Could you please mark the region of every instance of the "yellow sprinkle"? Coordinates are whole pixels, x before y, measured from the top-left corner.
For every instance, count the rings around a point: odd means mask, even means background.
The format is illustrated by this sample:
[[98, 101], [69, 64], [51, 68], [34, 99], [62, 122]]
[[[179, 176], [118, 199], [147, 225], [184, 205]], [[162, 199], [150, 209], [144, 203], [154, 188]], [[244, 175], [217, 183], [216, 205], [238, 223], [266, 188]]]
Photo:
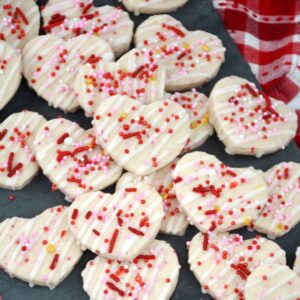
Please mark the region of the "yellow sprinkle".
[[190, 46], [186, 41], [183, 45], [183, 48], [187, 49], [191, 47]]
[[202, 124], [208, 124], [209, 122], [209, 113], [206, 113], [203, 117], [201, 121]]
[[191, 129], [195, 129], [199, 126], [198, 125], [197, 121], [193, 121], [193, 123], [192, 121], [190, 125]]
[[164, 192], [164, 193], [161, 194], [162, 198], [165, 199], [167, 198], [168, 194]]
[[243, 222], [244, 222], [244, 225], [249, 226], [251, 223], [251, 219], [249, 218], [245, 218]]
[[284, 229], [284, 225], [281, 223], [280, 222], [277, 226], [277, 229], [278, 231], [282, 231]]
[[215, 205], [214, 208], [215, 210], [219, 212], [221, 209], [219, 205]]
[[94, 36], [98, 36], [99, 37], [100, 36], [100, 32], [94, 32], [93, 34]]
[[46, 246], [46, 250], [48, 254], [54, 253], [56, 250], [56, 249], [55, 245], [51, 244], [47, 244]]
[[124, 112], [120, 114], [120, 118], [125, 119], [127, 118], [128, 114]]
[[85, 80], [86, 85], [92, 85], [93, 83], [92, 79], [88, 78]]
[[204, 44], [203, 46], [202, 44], [202, 50], [206, 52], [210, 52], [211, 50], [211, 49], [208, 45]]
[[168, 187], [169, 190], [173, 189], [173, 183], [170, 183]]
[[101, 149], [101, 155], [104, 156], [106, 155], [106, 153], [104, 149]]
[[156, 76], [154, 75], [153, 74], [150, 78], [150, 80], [155, 81], [156, 80]]
[[156, 55], [160, 54], [160, 49], [159, 51], [158, 49], [154, 51]]
[[255, 189], [259, 189], [262, 188], [262, 185], [259, 185], [255, 187]]

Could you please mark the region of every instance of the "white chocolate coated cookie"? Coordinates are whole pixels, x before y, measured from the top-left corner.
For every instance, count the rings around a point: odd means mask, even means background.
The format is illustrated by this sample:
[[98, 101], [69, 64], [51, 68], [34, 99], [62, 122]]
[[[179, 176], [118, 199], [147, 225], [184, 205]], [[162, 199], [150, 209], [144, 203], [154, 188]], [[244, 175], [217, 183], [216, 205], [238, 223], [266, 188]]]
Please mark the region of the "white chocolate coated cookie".
[[79, 67], [88, 62], [92, 63], [103, 60], [111, 61], [114, 57], [113, 53], [108, 43], [104, 40], [98, 37], [93, 36], [81, 35], [65, 41], [52, 35], [45, 35], [34, 38], [30, 41], [23, 50], [23, 67], [24, 75], [30, 87], [32, 88], [53, 107], [61, 109], [66, 112], [73, 112], [80, 106], [74, 88], [74, 83]]
[[189, 92], [179, 93], [175, 93], [167, 98], [167, 99], [175, 102], [181, 105], [189, 113], [190, 119], [191, 135], [187, 144], [184, 149], [184, 151], [188, 151], [196, 148], [202, 145], [207, 139], [207, 138], [213, 134], [213, 128], [209, 122], [208, 105], [208, 101], [207, 97], [203, 94], [194, 90]]
[[155, 238], [159, 230], [164, 215], [162, 198], [152, 187], [141, 183], [127, 185], [112, 195], [99, 192], [93, 192], [81, 195], [72, 203], [68, 217], [69, 225], [77, 240], [83, 248], [87, 248], [98, 255], [113, 259], [129, 261], [133, 259], [143, 251]]
[[298, 247], [296, 253], [296, 257], [294, 263], [293, 269], [298, 275], [299, 277], [300, 275], [300, 247]]
[[0, 5], [0, 40], [5, 40], [11, 45], [15, 48], [23, 49], [24, 45], [39, 34], [40, 22], [40, 14], [38, 5], [32, 0], [1, 0]]
[[177, 159], [167, 165], [161, 169], [145, 176], [140, 177], [129, 172], [123, 174], [117, 183], [117, 189], [119, 189], [126, 185], [131, 183], [142, 182], [150, 185], [156, 189], [161, 196], [163, 200], [164, 204], [164, 210], [165, 214], [160, 230], [160, 232], [168, 234], [179, 235], [183, 235], [189, 223], [188, 223], [186, 215], [181, 210], [173, 187], [172, 178], [172, 172], [176, 165]]
[[6, 42], [0, 40], [0, 110], [8, 103], [18, 89], [22, 76], [22, 66], [21, 57], [20, 53], [11, 46]]
[[220, 140], [225, 144], [227, 153], [231, 154], [252, 155], [259, 157], [263, 155], [277, 151], [284, 148], [295, 136], [297, 127], [297, 115], [292, 109], [282, 102], [269, 97], [264, 93], [256, 88], [254, 84], [242, 78], [234, 76], [229, 76], [218, 81], [214, 87], [210, 95], [209, 108], [210, 120], [216, 131]]
[[24, 111], [12, 114], [0, 124], [0, 187], [3, 188], [15, 190], [19, 190], [28, 184], [39, 171], [39, 167], [35, 159], [33, 148], [33, 141], [39, 129], [46, 121], [42, 116], [37, 113], [29, 111]]
[[300, 279], [295, 272], [291, 270], [288, 266], [285, 266], [277, 264], [266, 264], [268, 265], [263, 265], [256, 269], [248, 278], [245, 290], [245, 300], [286, 300], [290, 299], [297, 300], [300, 298]]
[[93, 123], [95, 130], [97, 141], [112, 158], [121, 166], [127, 170], [137, 175], [145, 175], [160, 169], [176, 158], [180, 153], [184, 147], [190, 135], [190, 122], [187, 112], [179, 105], [170, 101], [160, 101], [148, 105], [144, 105], [126, 96], [117, 95], [111, 97], [100, 104], [95, 114]]
[[251, 226], [253, 222], [258, 216], [268, 198], [268, 191], [262, 171], [258, 171], [251, 167], [247, 168], [234, 168], [227, 166], [214, 156], [203, 152], [193, 152], [183, 156], [177, 164], [173, 174], [173, 181], [176, 194], [183, 211], [186, 213], [191, 224], [196, 226], [201, 232], [223, 231], [228, 231], [245, 226]]
[[183, 26], [181, 22], [168, 15], [158, 15], [150, 17], [138, 27], [135, 36], [135, 47], [155, 52], [155, 59], [158, 59], [167, 67], [166, 91], [178, 91], [191, 89], [209, 81], [216, 75], [224, 59], [224, 54], [225, 50], [220, 39], [216, 36], [204, 31], [189, 31]]
[[116, 56], [119, 56], [127, 51], [128, 51], [133, 35], [133, 30], [134, 24], [130, 19], [128, 13], [124, 11], [119, 7], [114, 7], [107, 5], [99, 7], [94, 7], [91, 0], [49, 0], [42, 11], [43, 20], [45, 24], [43, 28], [48, 32], [60, 38], [67, 39], [77, 36], [81, 34], [86, 34], [98, 36], [102, 38], [108, 42]]
[[53, 289], [68, 276], [82, 256], [82, 252], [70, 230], [68, 226], [67, 219], [68, 208], [62, 205], [45, 210], [43, 213], [31, 219], [27, 219], [15, 217], [4, 220], [0, 225], [0, 264], [4, 271], [8, 273], [11, 277], [15, 277], [27, 282], [32, 286], [37, 285], [46, 286]]
[[243, 240], [243, 236], [236, 234], [228, 235], [227, 233], [213, 234], [206, 234], [198, 233], [192, 240], [189, 247], [189, 256], [188, 260], [191, 270], [201, 285], [203, 293], [209, 293], [215, 300], [239, 300], [244, 299], [244, 293], [247, 278], [255, 269], [261, 265], [278, 263], [283, 265], [286, 263], [285, 252], [274, 242], [258, 236], [253, 239]]
[[91, 130], [86, 131], [76, 123], [63, 118], [57, 118], [49, 121], [42, 126], [37, 133], [34, 142], [34, 146], [36, 157], [44, 173], [50, 180], [53, 184], [53, 189], [59, 188], [66, 196], [66, 200], [71, 201], [78, 196], [83, 193], [94, 190], [101, 190], [115, 182], [120, 177], [122, 170], [95, 142], [95, 136]]
[[265, 177], [269, 191], [269, 198], [260, 214], [259, 218], [254, 222], [254, 228], [258, 231], [267, 234], [269, 238], [274, 238], [282, 236], [298, 224], [300, 220], [300, 164], [292, 162], [284, 162], [274, 166], [266, 172]]
[[122, 0], [122, 2], [126, 8], [128, 10], [133, 12], [137, 15], [141, 13], [146, 14], [155, 14], [171, 12], [184, 5], [188, 0]]
[[92, 116], [100, 103], [110, 97], [117, 94], [126, 95], [142, 103], [147, 104], [160, 100], [164, 95], [166, 71], [164, 66], [156, 62], [153, 58], [153, 54], [142, 50], [134, 49], [124, 55], [116, 62], [101, 62], [94, 64], [87, 64], [82, 66], [78, 73], [75, 84], [75, 89], [78, 95], [78, 99], [87, 116]]
[[156, 299], [163, 300], [169, 300], [177, 284], [178, 280], [180, 266], [178, 260], [175, 250], [167, 243], [163, 241], [154, 240], [145, 250], [130, 263], [123, 263], [119, 261], [114, 261], [99, 257], [89, 262], [82, 273], [83, 281], [83, 288], [88, 294], [91, 300], [97, 300], [112, 299], [117, 300], [121, 299], [152, 300]]

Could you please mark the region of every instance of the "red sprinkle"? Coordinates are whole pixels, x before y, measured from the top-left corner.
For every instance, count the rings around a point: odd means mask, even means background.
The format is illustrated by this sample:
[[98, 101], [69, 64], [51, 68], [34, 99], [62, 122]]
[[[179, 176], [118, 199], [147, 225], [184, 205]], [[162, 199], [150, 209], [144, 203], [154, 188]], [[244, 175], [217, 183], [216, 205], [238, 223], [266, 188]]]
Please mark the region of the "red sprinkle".
[[120, 289], [112, 283], [110, 282], [106, 282], [106, 285], [112, 290], [116, 292], [122, 297], [126, 296], [125, 295], [125, 292]]
[[253, 97], [257, 97], [258, 95], [256, 91], [254, 90], [250, 84], [246, 83], [245, 85], [244, 83], [244, 86], [249, 92]]
[[125, 191], [128, 192], [136, 192], [137, 190], [137, 188], [125, 188]]
[[131, 75], [133, 78], [137, 77], [137, 75], [146, 67], [143, 65], [139, 67], [138, 67], [135, 71], [131, 73]]
[[178, 177], [180, 176], [177, 177], [174, 179], [173, 180], [174, 183], [178, 183], [182, 181], [183, 180], [182, 177]]
[[65, 140], [65, 139], [69, 137], [69, 133], [64, 133], [62, 136], [57, 139], [57, 144], [62, 144]]
[[135, 258], [137, 259], [152, 260], [154, 260], [156, 258], [155, 255], [139, 255]]
[[64, 21], [64, 19], [61, 20], [54, 23], [49, 24], [45, 26], [43, 26], [43, 28], [44, 30], [49, 32], [49, 30], [50, 32], [52, 28], [60, 26]]
[[23, 164], [22, 163], [18, 163], [8, 174], [7, 176], [10, 177], [14, 176], [18, 170], [20, 170], [23, 166]]
[[92, 212], [90, 211], [88, 211], [85, 216], [85, 217], [87, 220], [90, 219], [91, 215], [92, 217]]
[[174, 26], [168, 25], [166, 27], [167, 29], [172, 31], [177, 35], [180, 37], [185, 37], [185, 33], [178, 28]]
[[115, 243], [119, 233], [119, 230], [117, 229], [116, 228], [113, 234], [109, 244], [108, 253], [112, 253], [112, 252], [114, 248]]
[[79, 211], [77, 210], [79, 209], [74, 209], [72, 213], [71, 219], [72, 218], [74, 220], [76, 220], [78, 216]]
[[92, 230], [92, 231], [95, 235], [100, 236], [99, 230], [98, 232], [96, 229], [94, 229]]
[[187, 55], [187, 51], [186, 53], [185, 51], [181, 53], [177, 58], [179, 60], [186, 56]]
[[237, 175], [237, 174], [231, 170], [226, 170], [226, 174], [231, 175], [229, 176], [236, 177]]
[[8, 129], [4, 129], [1, 133], [0, 131], [0, 141], [4, 138], [8, 131], [6, 130]]
[[18, 7], [15, 8], [15, 14], [14, 12], [15, 16], [13, 17], [19, 16], [20, 16], [20, 17], [24, 23], [25, 25], [29, 25], [28, 19], [26, 17], [22, 10]]
[[203, 244], [202, 247], [203, 245], [203, 250], [206, 251], [208, 249], [209, 237], [207, 233], [205, 233], [203, 234], [204, 238], [203, 240]]
[[52, 262], [50, 266], [50, 269], [53, 270], [56, 268], [59, 258], [59, 254], [55, 254], [55, 255]]
[[286, 168], [284, 170], [284, 178], [287, 179], [289, 178], [289, 170], [290, 169]]
[[110, 273], [110, 278], [114, 280], [115, 282], [119, 282], [120, 281], [119, 277], [115, 276], [117, 275], [111, 274]]
[[92, 3], [88, 3], [90, 4], [87, 4], [84, 8], [82, 12], [82, 15], [84, 15], [89, 11], [92, 6]]
[[217, 213], [217, 211], [218, 210], [215, 209], [211, 210], [205, 211], [205, 215], [212, 215]]
[[141, 231], [137, 230], [137, 229], [132, 227], [128, 227], [128, 230], [135, 234], [140, 236], [144, 236], [144, 233]]

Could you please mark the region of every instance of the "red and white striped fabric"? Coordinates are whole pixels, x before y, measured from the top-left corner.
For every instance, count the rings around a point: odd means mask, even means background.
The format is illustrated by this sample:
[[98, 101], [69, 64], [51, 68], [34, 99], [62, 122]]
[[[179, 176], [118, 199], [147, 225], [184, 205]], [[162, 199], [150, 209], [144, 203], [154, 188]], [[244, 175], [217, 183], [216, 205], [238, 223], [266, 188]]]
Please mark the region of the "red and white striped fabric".
[[300, 148], [300, 0], [212, 0], [232, 38], [233, 38], [242, 54], [256, 76], [263, 89], [271, 96], [287, 103], [292, 107], [297, 110], [299, 118], [299, 123], [298, 134], [295, 140]]

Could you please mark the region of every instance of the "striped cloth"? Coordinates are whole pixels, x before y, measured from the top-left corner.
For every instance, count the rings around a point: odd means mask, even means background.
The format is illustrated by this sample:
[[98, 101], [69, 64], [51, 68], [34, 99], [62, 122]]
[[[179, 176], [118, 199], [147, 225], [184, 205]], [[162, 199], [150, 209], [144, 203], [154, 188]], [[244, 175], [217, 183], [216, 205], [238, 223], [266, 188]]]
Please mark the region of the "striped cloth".
[[219, 13], [226, 27], [245, 59], [249, 64], [264, 91], [272, 97], [283, 101], [296, 109], [299, 117], [299, 123], [298, 132], [295, 140], [300, 148], [300, 0], [212, 0], [214, 6]]

